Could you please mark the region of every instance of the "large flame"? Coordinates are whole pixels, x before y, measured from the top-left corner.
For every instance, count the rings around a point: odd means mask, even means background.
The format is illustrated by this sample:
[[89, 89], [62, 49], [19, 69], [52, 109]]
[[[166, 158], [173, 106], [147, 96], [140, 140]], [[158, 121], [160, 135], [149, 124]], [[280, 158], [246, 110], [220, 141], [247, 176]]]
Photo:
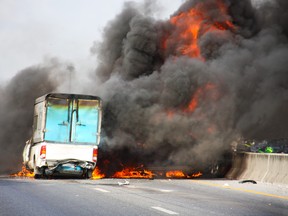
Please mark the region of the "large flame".
[[[123, 168], [123, 170], [114, 173], [111, 177], [114, 178], [125, 178], [146, 179], [151, 179], [155, 177], [162, 178], [194, 178], [202, 176], [202, 172], [198, 172], [189, 176], [189, 175], [184, 174], [184, 172], [180, 170], [175, 170], [164, 172], [154, 172], [150, 170], [144, 169], [142, 165], [140, 168], [132, 168], [134, 167], [127, 168]], [[26, 168], [23, 164], [22, 169], [22, 170], [17, 173], [9, 175], [12, 177], [27, 177], [32, 178], [34, 177], [34, 173], [26, 169]], [[94, 180], [101, 179], [107, 177], [99, 168], [100, 167], [96, 167], [93, 172], [92, 174], [92, 178], [90, 178]]]
[[[231, 21], [228, 15], [228, 11], [227, 7], [222, 0], [218, 0], [215, 2], [204, 2], [199, 1], [196, 5], [187, 11], [182, 12], [176, 15], [171, 17], [170, 23], [173, 27], [173, 34], [169, 35], [170, 36], [165, 35], [162, 44], [164, 50], [170, 47], [176, 47], [174, 51], [176, 55], [185, 55], [191, 57], [200, 59], [205, 60], [201, 54], [201, 50], [199, 46], [199, 41], [200, 37], [206, 33], [211, 32], [220, 32], [226, 30], [232, 30], [235, 28]], [[211, 13], [211, 8], [213, 8], [213, 11], [217, 11], [217, 19], [212, 15], [216, 12]]]
[[[164, 35], [162, 43], [164, 50], [171, 54], [171, 52], [178, 56], [184, 55], [192, 58], [196, 58], [205, 61], [204, 57], [201, 54], [201, 49], [199, 45], [199, 42], [202, 36], [210, 32], [220, 34], [227, 30], [234, 30], [235, 28], [228, 13], [227, 5], [221, 0], [215, 1], [199, 1], [188, 10], [179, 13], [171, 17], [170, 22], [173, 28], [172, 32], [168, 35]], [[219, 92], [216, 85], [210, 82], [201, 86], [200, 86], [191, 94], [191, 98], [188, 104], [187, 104], [180, 109], [172, 110], [170, 109], [166, 111], [167, 117], [171, 119], [174, 116], [175, 112], [192, 113], [201, 105], [199, 103], [204, 99], [214, 101], [219, 98]], [[212, 126], [209, 130], [210, 132], [214, 131]]]
[[138, 167], [137, 166], [133, 167], [124, 167], [122, 170], [118, 171], [111, 175], [104, 175], [105, 171], [101, 171], [101, 169], [97, 167], [96, 168], [93, 173], [92, 178], [92, 179], [111, 178], [118, 178], [122, 179], [125, 178], [132, 179], [130, 178], [137, 179], [143, 179], [164, 178], [196, 178], [202, 176], [202, 172], [193, 172], [195, 173], [189, 175], [184, 172], [185, 171], [179, 170], [162, 171], [156, 170], [158, 171], [154, 171], [147, 169], [142, 165]]

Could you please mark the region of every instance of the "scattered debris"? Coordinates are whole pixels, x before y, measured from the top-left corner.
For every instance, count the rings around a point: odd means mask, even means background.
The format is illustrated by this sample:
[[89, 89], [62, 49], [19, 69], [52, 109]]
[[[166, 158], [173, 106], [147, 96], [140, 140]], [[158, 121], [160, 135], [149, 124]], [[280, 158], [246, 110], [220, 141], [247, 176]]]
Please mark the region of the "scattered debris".
[[125, 182], [118, 182], [119, 187], [120, 186], [125, 185], [129, 185], [130, 184], [129, 181], [125, 180]]
[[250, 183], [257, 184], [257, 182], [253, 180], [243, 180], [238, 182], [242, 184], [245, 183]]
[[228, 187], [231, 186], [227, 183], [226, 183], [222, 186], [224, 187]]

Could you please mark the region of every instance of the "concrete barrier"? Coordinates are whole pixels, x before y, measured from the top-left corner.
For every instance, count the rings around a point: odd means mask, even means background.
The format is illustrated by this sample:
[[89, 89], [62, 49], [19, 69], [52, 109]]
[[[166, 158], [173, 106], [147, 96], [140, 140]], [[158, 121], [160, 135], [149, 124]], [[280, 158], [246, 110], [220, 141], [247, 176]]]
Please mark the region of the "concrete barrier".
[[226, 176], [227, 178], [232, 179], [248, 179], [263, 182], [275, 183], [284, 184], [288, 184], [288, 154], [277, 154], [255, 153], [238, 153], [233, 160], [233, 164], [231, 169]]

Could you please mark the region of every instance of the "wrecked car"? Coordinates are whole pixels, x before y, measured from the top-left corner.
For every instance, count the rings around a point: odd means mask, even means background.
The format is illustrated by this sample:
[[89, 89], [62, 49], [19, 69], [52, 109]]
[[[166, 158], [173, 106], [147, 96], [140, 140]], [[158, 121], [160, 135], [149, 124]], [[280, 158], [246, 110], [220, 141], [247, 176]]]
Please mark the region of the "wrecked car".
[[100, 98], [96, 96], [72, 94], [51, 93], [35, 99], [34, 110], [33, 134], [31, 139], [27, 141], [23, 152], [23, 161], [26, 168], [34, 172], [35, 178], [50, 176], [79, 176], [85, 178], [90, 178], [96, 165], [98, 152], [98, 146], [100, 141], [100, 137], [102, 110], [102, 103]]

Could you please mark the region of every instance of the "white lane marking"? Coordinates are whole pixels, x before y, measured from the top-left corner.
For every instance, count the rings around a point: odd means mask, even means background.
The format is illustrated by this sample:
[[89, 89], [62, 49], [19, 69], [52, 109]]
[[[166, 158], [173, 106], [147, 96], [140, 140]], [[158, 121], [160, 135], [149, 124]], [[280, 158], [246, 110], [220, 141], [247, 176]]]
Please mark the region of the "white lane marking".
[[161, 192], [166, 192], [164, 193], [173, 192], [173, 190], [172, 190], [160, 189]]
[[93, 189], [101, 192], [106, 193], [111, 192], [104, 189], [99, 188], [95, 188]]
[[173, 215], [178, 215], [178, 213], [172, 211], [161, 207], [156, 207], [158, 206], [154, 207], [152, 205], [152, 208], [157, 210], [160, 211], [161, 211], [168, 214]]

